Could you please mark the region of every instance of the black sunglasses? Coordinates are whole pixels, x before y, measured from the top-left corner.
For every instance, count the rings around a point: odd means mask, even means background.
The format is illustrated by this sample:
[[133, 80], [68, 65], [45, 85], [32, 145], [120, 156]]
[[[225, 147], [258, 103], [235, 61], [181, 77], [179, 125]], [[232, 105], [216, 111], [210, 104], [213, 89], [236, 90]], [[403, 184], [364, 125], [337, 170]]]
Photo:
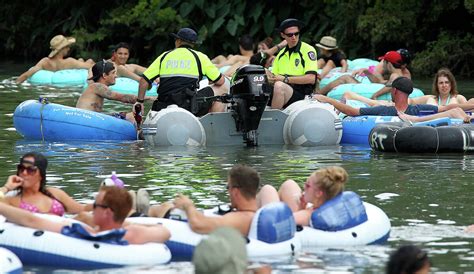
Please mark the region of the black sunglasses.
[[98, 207], [105, 208], [103, 209], [109, 208], [109, 206], [96, 203], [95, 201], [93, 204], [93, 209], [96, 209]]
[[26, 170], [28, 175], [33, 175], [38, 169], [38, 167], [34, 166], [29, 166], [27, 167], [21, 164], [18, 164], [17, 167], [17, 175], [19, 175], [25, 171]]
[[295, 32], [293, 33], [285, 33], [286, 36], [289, 37], [297, 36], [301, 33], [299, 32]]

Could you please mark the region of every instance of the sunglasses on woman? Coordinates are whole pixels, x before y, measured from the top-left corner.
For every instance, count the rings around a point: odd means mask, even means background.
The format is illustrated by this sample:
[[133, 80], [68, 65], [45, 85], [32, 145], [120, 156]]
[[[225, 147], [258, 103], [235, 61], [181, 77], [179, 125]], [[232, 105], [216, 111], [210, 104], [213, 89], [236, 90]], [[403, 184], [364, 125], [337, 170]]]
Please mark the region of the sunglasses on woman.
[[17, 167], [17, 175], [19, 175], [25, 171], [26, 170], [28, 175], [32, 175], [35, 174], [38, 169], [38, 167], [34, 166], [27, 166], [27, 167], [21, 164], [18, 164]]

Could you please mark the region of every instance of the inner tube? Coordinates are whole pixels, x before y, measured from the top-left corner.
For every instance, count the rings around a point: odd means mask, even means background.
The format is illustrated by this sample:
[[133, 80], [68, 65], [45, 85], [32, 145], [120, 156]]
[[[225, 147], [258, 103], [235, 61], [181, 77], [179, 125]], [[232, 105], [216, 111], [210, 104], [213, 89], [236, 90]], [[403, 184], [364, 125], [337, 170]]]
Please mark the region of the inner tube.
[[462, 153], [474, 151], [474, 125], [452, 125], [435, 127], [422, 125], [407, 126], [402, 123], [384, 123], [376, 126], [372, 129], [369, 135], [369, 144], [373, 150], [381, 152], [421, 153]]

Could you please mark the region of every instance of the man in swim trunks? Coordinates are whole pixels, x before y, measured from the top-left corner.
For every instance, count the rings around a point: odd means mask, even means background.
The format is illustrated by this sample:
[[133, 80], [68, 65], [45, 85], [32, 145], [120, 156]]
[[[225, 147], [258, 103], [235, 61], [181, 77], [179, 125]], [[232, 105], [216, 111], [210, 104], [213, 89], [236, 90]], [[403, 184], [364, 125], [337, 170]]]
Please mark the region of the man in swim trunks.
[[140, 77], [146, 69], [146, 68], [136, 64], [127, 64], [130, 54], [130, 48], [128, 44], [123, 42], [118, 43], [113, 50], [112, 57], [107, 61], [111, 61], [115, 64], [117, 71], [117, 77], [126, 77], [138, 81], [140, 80]]
[[56, 71], [60, 70], [69, 69], [89, 69], [94, 65], [94, 61], [91, 58], [85, 61], [81, 58], [77, 59], [70, 57], [66, 58], [70, 50], [70, 46], [76, 42], [75, 38], [71, 37], [66, 37], [62, 35], [57, 35], [51, 39], [50, 43], [51, 53], [46, 57], [41, 59], [36, 65], [32, 67], [27, 71], [22, 74], [16, 79], [16, 83], [21, 83], [23, 82], [35, 73], [40, 70]]
[[[230, 199], [232, 211], [222, 216], [206, 216], [196, 208], [193, 202], [186, 196], [180, 194], [173, 202], [175, 207], [184, 210], [187, 215], [188, 222], [192, 230], [198, 233], [207, 234], [219, 227], [228, 226], [238, 229], [245, 237], [248, 234], [252, 220], [258, 207], [257, 206], [256, 196], [260, 182], [260, 177], [256, 170], [250, 167], [242, 165], [236, 165], [228, 172], [227, 184], [227, 188]], [[154, 212], [160, 208], [160, 206], [152, 206], [149, 212], [149, 216], [158, 216]]]
[[[92, 68], [93, 77], [89, 79], [94, 81], [83, 92], [79, 98], [76, 105], [77, 108], [89, 110], [97, 112], [102, 112], [103, 110], [104, 98], [130, 104], [137, 102], [137, 96], [133, 95], [123, 94], [110, 90], [109, 86], [115, 84], [116, 74], [114, 63], [103, 60], [95, 64]], [[134, 118], [132, 113], [120, 113], [120, 118], [126, 119], [134, 123]], [[153, 97], [146, 97], [147, 100], [153, 100]]]
[[220, 55], [211, 60], [218, 68], [223, 68], [221, 67], [230, 66], [224, 71], [225, 76], [230, 77], [234, 74], [237, 69], [242, 66], [248, 64], [250, 59], [254, 53], [253, 48], [254, 50], [254, 45], [253, 38], [247, 34], [240, 37], [239, 42], [239, 47], [240, 55], [230, 55], [227, 57]]
[[[159, 225], [147, 226], [135, 224], [124, 224], [124, 221], [132, 207], [132, 199], [127, 190], [119, 188], [115, 186], [103, 186], [99, 191], [93, 205], [93, 218], [96, 225], [94, 228], [84, 225], [83, 226], [89, 233], [93, 234], [104, 231], [122, 228], [126, 230], [125, 234], [122, 239], [128, 241], [129, 244], [142, 244], [150, 242], [157, 242], [162, 243], [170, 238], [170, 232], [163, 226]], [[8, 221], [27, 227], [59, 233], [62, 233], [72, 222], [65, 220], [62, 222], [57, 222], [42, 218], [24, 210], [13, 207], [0, 202], [0, 215], [5, 216]]]

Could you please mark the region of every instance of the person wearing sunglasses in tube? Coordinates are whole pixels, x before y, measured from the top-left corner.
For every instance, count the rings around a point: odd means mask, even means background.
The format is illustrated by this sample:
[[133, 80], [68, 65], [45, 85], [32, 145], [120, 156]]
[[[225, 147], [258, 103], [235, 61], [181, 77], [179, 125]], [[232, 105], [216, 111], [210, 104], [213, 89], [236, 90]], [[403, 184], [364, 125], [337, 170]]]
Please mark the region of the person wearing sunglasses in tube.
[[272, 72], [267, 71], [267, 76], [269, 84], [264, 88], [271, 93], [271, 107], [275, 109], [282, 109], [297, 101], [304, 99], [306, 95], [312, 94], [316, 86], [317, 80], [317, 72], [318, 68], [316, 51], [314, 47], [306, 43], [301, 41], [300, 32], [304, 24], [300, 21], [293, 18], [289, 18], [280, 23], [279, 29], [281, 37], [287, 42], [287, 46], [280, 50], [274, 59]]
[[80, 238], [84, 238], [84, 230], [92, 236], [99, 232], [108, 231], [115, 234], [113, 239], [123, 243], [125, 241], [130, 244], [142, 244], [152, 242], [162, 243], [170, 238], [170, 231], [161, 225], [145, 225], [126, 223], [125, 220], [132, 207], [132, 197], [126, 189], [115, 186], [102, 186], [99, 191], [92, 206], [93, 210], [93, 217], [94, 227], [81, 223], [75, 223], [71, 220], [66, 218], [60, 221], [46, 219], [31, 213], [0, 202], [0, 215], [3, 215], [10, 222], [27, 227], [59, 233], [69, 236]]
[[5, 196], [3, 202], [15, 207], [36, 213], [44, 213], [62, 216], [66, 213], [74, 214], [79, 212], [92, 210], [92, 204], [82, 204], [76, 201], [61, 189], [54, 187], [50, 187], [46, 185], [46, 170], [48, 165], [48, 161], [42, 154], [34, 152], [29, 152], [21, 157], [20, 162], [17, 166], [17, 174], [9, 176], [4, 186], [0, 188], [0, 196]]

